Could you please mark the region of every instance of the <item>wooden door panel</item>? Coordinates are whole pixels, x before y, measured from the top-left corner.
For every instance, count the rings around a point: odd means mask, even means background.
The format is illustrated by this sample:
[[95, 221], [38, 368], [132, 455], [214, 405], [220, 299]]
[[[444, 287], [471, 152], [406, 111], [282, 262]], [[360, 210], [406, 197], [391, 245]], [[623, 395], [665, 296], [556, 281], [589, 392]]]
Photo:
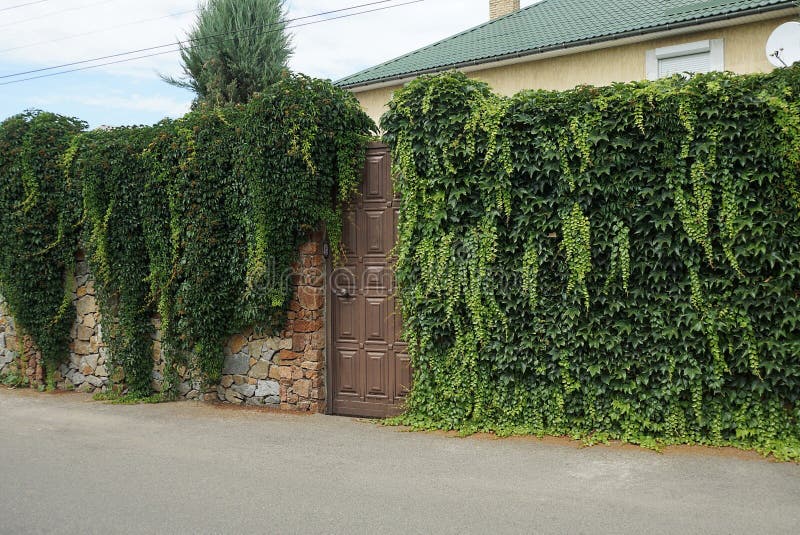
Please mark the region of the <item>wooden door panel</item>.
[[391, 165], [388, 147], [373, 143], [368, 149], [359, 198], [344, 212], [343, 237], [347, 266], [335, 271], [329, 282], [329, 302], [332, 316], [329, 320], [333, 358], [331, 364], [331, 409], [336, 414], [370, 417], [390, 416], [401, 412], [411, 381], [411, 371], [406, 344], [400, 342], [402, 325], [393, 296], [395, 290], [392, 253], [396, 242], [399, 201], [395, 199], [391, 179]]
[[389, 330], [389, 319], [387, 298], [365, 298], [366, 306], [364, 317], [365, 331], [364, 343], [380, 343], [388, 345], [390, 341]]
[[375, 296], [389, 296], [393, 289], [393, 272], [384, 260], [380, 264], [376, 265], [371, 263], [364, 266], [362, 278], [363, 289], [366, 295]]
[[334, 340], [337, 345], [348, 344], [357, 344], [360, 338], [358, 302], [358, 298], [348, 297], [334, 296], [334, 304], [335, 310], [334, 314], [335, 320]]
[[385, 223], [385, 209], [379, 210], [369, 210], [364, 212], [364, 228], [365, 240], [364, 255], [386, 257], [388, 253], [387, 246], [386, 233], [390, 230]]
[[351, 351], [341, 350], [336, 353], [335, 367], [337, 371], [336, 382], [338, 386], [336, 396], [359, 397], [361, 395], [358, 351]]
[[388, 198], [391, 194], [391, 182], [389, 161], [389, 157], [388, 153], [375, 152], [367, 155], [362, 191], [363, 191], [363, 197], [365, 201], [378, 200], [382, 201]]
[[381, 398], [385, 403], [389, 395], [389, 374], [388, 357], [386, 352], [370, 351], [366, 353], [366, 377], [367, 381], [366, 390], [366, 398]]

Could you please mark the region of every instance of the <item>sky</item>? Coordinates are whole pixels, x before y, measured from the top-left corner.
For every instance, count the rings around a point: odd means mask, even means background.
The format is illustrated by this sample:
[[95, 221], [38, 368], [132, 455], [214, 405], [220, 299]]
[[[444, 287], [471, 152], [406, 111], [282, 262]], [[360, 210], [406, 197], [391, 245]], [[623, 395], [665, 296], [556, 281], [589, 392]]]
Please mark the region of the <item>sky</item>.
[[[152, 124], [165, 117], [178, 117], [187, 112], [194, 94], [163, 82], [159, 75], [180, 76], [181, 70], [179, 54], [172, 52], [159, 56], [11, 84], [4, 83], [55, 72], [50, 70], [19, 76], [8, 76], [68, 63], [173, 43], [185, 37], [195, 19], [198, 0], [0, 0], [0, 120], [28, 109], [40, 109], [83, 119], [92, 127], [146, 124]], [[294, 52], [289, 64], [292, 70], [317, 77], [335, 80], [444, 38], [488, 20], [488, 0], [425, 0], [409, 5], [400, 5], [410, 0], [389, 0], [384, 3], [323, 17], [328, 18], [382, 7], [397, 6], [388, 9], [291, 29]], [[376, 0], [287, 0], [288, 20], [368, 3]], [[136, 55], [173, 50], [168, 47]], [[295, 22], [299, 24], [322, 19], [318, 17]], [[76, 68], [92, 65], [88, 63], [65, 68]], [[522, 6], [533, 4], [534, 0], [523, 1]]]

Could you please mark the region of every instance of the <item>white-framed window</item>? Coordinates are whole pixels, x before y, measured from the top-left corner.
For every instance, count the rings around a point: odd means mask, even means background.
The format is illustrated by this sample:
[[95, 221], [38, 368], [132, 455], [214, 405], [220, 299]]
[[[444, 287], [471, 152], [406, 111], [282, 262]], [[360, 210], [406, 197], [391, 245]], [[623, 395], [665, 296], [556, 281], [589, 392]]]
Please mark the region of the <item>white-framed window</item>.
[[724, 59], [724, 44], [722, 39], [712, 39], [648, 50], [646, 54], [646, 71], [648, 80], [654, 80], [671, 76], [675, 74], [692, 73], [704, 73], [714, 71], [721, 71], [725, 70]]

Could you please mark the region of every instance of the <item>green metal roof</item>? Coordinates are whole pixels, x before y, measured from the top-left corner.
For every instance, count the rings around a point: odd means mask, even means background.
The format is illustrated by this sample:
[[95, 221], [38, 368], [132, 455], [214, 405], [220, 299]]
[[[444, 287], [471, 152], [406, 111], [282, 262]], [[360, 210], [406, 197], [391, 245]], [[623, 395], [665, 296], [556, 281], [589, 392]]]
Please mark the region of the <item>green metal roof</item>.
[[516, 12], [478, 26], [428, 46], [339, 80], [336, 84], [345, 87], [354, 87], [368, 85], [446, 69], [495, 61], [632, 35], [650, 33], [668, 28], [685, 26], [796, 6], [794, 1], [778, 0], [543, 0]]

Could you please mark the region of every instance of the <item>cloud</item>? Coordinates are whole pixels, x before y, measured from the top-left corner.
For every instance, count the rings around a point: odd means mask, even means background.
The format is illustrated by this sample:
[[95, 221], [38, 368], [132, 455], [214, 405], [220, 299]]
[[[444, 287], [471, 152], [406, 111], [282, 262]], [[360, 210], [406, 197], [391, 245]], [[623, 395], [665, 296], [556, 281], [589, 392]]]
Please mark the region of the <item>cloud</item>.
[[79, 104], [90, 107], [118, 110], [140, 111], [161, 116], [180, 117], [189, 111], [190, 102], [172, 97], [156, 95], [148, 96], [137, 94], [126, 95], [118, 94], [97, 94], [93, 95], [51, 95], [44, 97], [35, 97], [31, 103], [37, 107], [50, 107], [63, 104]]
[[[139, 0], [133, 2], [110, 0], [62, 0], [34, 5], [4, 13], [0, 18], [0, 75], [77, 61], [170, 43], [182, 38], [193, 23], [198, 0]], [[488, 20], [488, 0], [425, 0], [415, 4], [292, 29], [294, 52], [290, 66], [294, 70], [318, 77], [338, 79], [370, 66], [393, 58]], [[176, 51], [164, 55], [0, 88], [0, 112], [25, 109], [58, 91], [68, 91], [64, 81], [90, 80], [101, 85], [97, 87], [97, 95], [87, 96], [85, 90], [74, 89], [63, 98], [94, 108], [104, 106], [128, 109], [135, 123], [136, 112], [157, 111], [173, 116], [184, 112], [191, 98], [189, 92], [183, 101], [158, 80], [159, 73], [175, 76], [181, 74], [180, 59]], [[287, 6], [290, 19], [367, 3], [372, 0], [288, 0]], [[153, 92], [121, 97], [115, 92], [139, 84]], [[382, 7], [377, 5], [346, 12], [351, 13]], [[393, 0], [384, 5], [403, 3], [409, 0]], [[131, 24], [141, 20], [149, 21], [141, 24]]]

